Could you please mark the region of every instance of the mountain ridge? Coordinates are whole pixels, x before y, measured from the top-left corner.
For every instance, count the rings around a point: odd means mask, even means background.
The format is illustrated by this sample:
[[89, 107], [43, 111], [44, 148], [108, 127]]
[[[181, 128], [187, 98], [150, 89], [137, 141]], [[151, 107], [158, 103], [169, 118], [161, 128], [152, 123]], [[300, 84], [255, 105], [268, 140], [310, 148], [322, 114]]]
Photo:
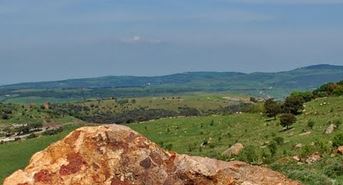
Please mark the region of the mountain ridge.
[[108, 76], [92, 78], [71, 79], [58, 81], [32, 82], [15, 84], [0, 86], [0, 100], [9, 96], [24, 97], [40, 97], [75, 98], [77, 99], [93, 97], [111, 97], [146, 96], [187, 93], [188, 92], [199, 92], [203, 91], [210, 92], [219, 92], [224, 91], [256, 96], [263, 96], [282, 97], [295, 90], [312, 90], [322, 84], [329, 82], [335, 82], [343, 79], [343, 66], [323, 64], [297, 68], [289, 71], [273, 72], [256, 72], [252, 73], [230, 72], [188, 72], [159, 76]]
[[9, 88], [13, 87], [26, 85], [33, 84], [40, 84], [57, 83], [61, 83], [77, 81], [96, 80], [107, 80], [111, 78], [129, 78], [136, 79], [134, 78], [147, 79], [164, 77], [168, 78], [169, 77], [185, 75], [198, 75], [211, 74], [240, 75], [244, 75], [265, 74], [275, 74], [288, 72], [292, 72], [302, 70], [315, 70], [332, 69], [336, 69], [338, 68], [343, 70], [343, 66], [338, 65], [322, 64], [318, 64], [316, 65], [311, 65], [293, 69], [293, 70], [274, 72], [254, 72], [250, 73], [238, 72], [228, 71], [230, 72], [205, 71], [195, 71], [176, 73], [164, 75], [148, 76], [123, 75], [117, 75], [119, 76], [113, 75], [101, 76], [97, 77], [77, 78], [68, 79], [60, 80], [45, 81], [27, 82], [14, 83], [12, 84], [0, 85], [1, 89], [5, 88]]

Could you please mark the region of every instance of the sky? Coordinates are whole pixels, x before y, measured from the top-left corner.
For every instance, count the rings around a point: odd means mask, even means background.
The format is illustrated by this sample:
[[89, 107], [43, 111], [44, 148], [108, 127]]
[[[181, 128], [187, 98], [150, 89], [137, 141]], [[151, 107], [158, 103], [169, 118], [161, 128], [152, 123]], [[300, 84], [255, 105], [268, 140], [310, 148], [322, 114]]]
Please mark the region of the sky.
[[117, 75], [151, 76], [193, 71], [217, 71], [264, 72], [281, 71], [314, 64], [330, 64], [343, 65], [343, 0], [28, 0], [0, 0], [0, 84], [7, 84], [21, 82], [58, 80], [62, 79]]

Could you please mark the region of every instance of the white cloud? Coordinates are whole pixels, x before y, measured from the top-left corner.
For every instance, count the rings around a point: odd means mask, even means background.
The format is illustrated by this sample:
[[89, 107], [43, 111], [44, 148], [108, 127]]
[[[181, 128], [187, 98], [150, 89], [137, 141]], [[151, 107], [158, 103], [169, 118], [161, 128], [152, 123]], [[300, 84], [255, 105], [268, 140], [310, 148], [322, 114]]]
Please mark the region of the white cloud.
[[156, 44], [157, 44], [161, 43], [161, 40], [146, 38], [144, 38], [138, 35], [134, 35], [134, 36], [127, 38], [126, 38], [119, 40], [123, 43], [133, 44], [140, 43]]

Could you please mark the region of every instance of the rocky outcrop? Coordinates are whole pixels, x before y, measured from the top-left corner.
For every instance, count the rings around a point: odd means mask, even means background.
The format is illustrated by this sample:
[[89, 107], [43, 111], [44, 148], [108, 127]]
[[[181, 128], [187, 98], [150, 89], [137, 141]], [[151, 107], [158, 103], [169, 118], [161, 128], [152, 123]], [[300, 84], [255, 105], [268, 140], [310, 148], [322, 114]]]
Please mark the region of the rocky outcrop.
[[28, 166], [23, 170], [18, 170], [6, 179], [4, 185], [47, 185], [58, 184], [127, 185], [135, 184], [140, 185], [232, 185], [238, 184], [253, 185], [261, 184], [272, 185], [295, 185], [299, 183], [290, 180], [281, 174], [265, 168], [257, 166], [253, 166], [242, 162], [227, 162], [206, 158], [181, 155], [171, 152], [166, 151], [139, 134], [127, 127], [117, 125], [88, 127], [77, 129], [62, 140], [35, 154], [32, 158]]

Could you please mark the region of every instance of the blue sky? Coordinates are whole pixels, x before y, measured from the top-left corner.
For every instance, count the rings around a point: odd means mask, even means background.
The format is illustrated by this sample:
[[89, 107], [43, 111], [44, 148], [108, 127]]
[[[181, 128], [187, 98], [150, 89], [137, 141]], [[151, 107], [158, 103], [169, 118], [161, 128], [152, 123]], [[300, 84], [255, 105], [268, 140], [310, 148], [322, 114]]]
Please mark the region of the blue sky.
[[111, 75], [158, 75], [190, 71], [238, 71], [245, 72], [286, 70], [307, 65], [325, 63], [343, 65], [343, 0], [0, 0], [0, 84], [30, 81], [39, 81]]

